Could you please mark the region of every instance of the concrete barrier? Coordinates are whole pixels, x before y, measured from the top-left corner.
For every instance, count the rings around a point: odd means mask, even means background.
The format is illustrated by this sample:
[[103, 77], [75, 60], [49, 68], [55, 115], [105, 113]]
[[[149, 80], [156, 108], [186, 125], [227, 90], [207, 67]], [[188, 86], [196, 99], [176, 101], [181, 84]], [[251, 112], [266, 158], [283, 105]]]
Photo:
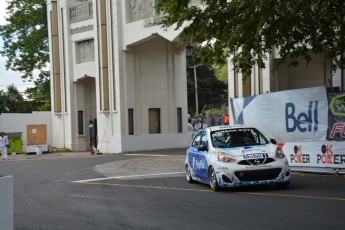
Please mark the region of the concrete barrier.
[[0, 174], [0, 229], [3, 230], [13, 230], [14, 228], [13, 215], [13, 176], [1, 176]]
[[42, 154], [42, 146], [36, 146], [36, 154], [38, 155]]

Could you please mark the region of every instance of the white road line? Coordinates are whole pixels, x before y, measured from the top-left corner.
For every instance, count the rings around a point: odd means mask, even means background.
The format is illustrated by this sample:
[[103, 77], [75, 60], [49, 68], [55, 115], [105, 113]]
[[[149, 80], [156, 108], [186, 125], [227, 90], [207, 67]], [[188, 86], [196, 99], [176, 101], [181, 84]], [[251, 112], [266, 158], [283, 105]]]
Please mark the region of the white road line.
[[148, 154], [125, 154], [123, 155], [132, 156], [149, 156], [150, 157], [155, 156], [159, 157], [170, 156], [168, 155], [162, 155]]
[[152, 176], [169, 175], [179, 174], [183, 174], [186, 172], [170, 172], [168, 173], [164, 173], [148, 174], [132, 175], [124, 176], [108, 177], [102, 178], [88, 179], [86, 180], [72, 181], [76, 183], [81, 183], [97, 181], [107, 180], [116, 179], [130, 178], [135, 177], [141, 177]]

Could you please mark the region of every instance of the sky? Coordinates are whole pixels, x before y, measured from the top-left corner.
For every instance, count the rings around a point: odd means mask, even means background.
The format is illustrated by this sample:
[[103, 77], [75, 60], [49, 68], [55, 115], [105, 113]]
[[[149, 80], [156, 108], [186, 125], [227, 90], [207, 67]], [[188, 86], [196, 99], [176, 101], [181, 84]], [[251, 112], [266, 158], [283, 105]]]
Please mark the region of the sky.
[[[5, 63], [6, 65], [6, 57], [4, 57], [0, 55], [0, 90], [7, 91], [7, 86], [13, 84], [16, 86], [19, 92], [24, 92], [26, 88], [35, 86], [34, 85], [34, 84], [23, 80], [23, 79], [20, 78], [21, 74], [17, 72], [15, 72], [11, 70], [6, 70]], [[7, 4], [5, 0], [0, 0], [1, 1], [0, 8], [0, 25], [2, 25], [6, 24], [5, 15], [6, 17], [6, 10]], [[0, 37], [0, 48], [2, 51], [3, 47], [3, 41], [1, 35]]]

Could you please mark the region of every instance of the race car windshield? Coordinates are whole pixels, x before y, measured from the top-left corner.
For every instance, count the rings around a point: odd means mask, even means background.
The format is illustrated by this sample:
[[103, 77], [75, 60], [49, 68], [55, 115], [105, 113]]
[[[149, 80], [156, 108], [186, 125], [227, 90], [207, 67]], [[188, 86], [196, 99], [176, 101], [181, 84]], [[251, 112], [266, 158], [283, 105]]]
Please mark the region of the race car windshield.
[[248, 146], [259, 145], [268, 144], [269, 142], [262, 133], [260, 133], [257, 129], [253, 128], [239, 128], [237, 129], [229, 129], [219, 130], [211, 132], [211, 139], [213, 147], [220, 148], [227, 148], [244, 146]]

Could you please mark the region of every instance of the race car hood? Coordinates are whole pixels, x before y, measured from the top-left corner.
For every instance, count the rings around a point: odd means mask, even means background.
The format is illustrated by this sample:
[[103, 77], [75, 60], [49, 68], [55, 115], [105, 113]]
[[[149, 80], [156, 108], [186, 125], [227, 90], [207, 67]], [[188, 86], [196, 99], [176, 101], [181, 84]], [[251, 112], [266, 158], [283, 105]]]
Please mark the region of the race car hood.
[[265, 144], [267, 145], [248, 146], [241, 147], [225, 148], [215, 148], [215, 150], [220, 151], [226, 152], [230, 154], [235, 157], [236, 156], [246, 155], [249, 154], [266, 153], [268, 154], [274, 152], [276, 148], [276, 146], [271, 144]]

